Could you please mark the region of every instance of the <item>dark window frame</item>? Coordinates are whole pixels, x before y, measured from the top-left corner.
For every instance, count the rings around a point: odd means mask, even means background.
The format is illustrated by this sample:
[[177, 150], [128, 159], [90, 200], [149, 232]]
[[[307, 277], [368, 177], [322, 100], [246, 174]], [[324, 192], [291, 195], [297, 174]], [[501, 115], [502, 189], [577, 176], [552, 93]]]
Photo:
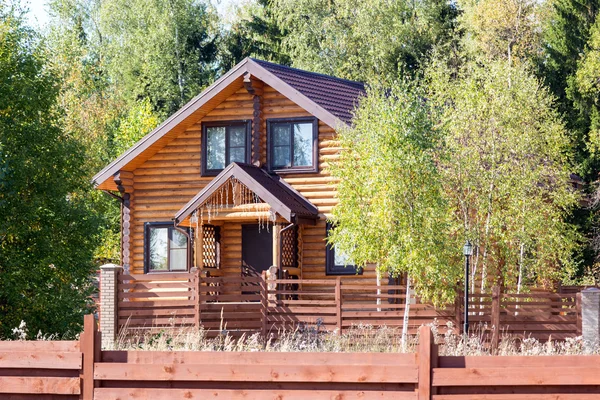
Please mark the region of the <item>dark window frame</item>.
[[[186, 273], [190, 271], [192, 259], [192, 239], [191, 228], [185, 229], [175, 227], [172, 221], [159, 221], [155, 222], [148, 222], [144, 223], [144, 273], [147, 274], [174, 273]], [[150, 245], [149, 241], [150, 237], [150, 229], [154, 228], [169, 228], [168, 234], [167, 251], [167, 270], [150, 270]], [[170, 241], [172, 237], [172, 230], [177, 230], [185, 235], [187, 239], [186, 270], [170, 270]]]
[[[214, 127], [226, 127], [225, 142], [225, 163], [229, 158], [229, 127], [236, 126], [244, 126], [246, 130], [245, 163], [250, 163], [251, 157], [251, 142], [252, 138], [251, 131], [251, 120], [234, 120], [230, 121], [202, 122], [201, 153], [202, 158], [201, 163], [201, 176], [216, 176], [224, 169], [207, 169], [207, 128]], [[227, 167], [227, 163], [226, 165], [223, 167]]]
[[[349, 264], [345, 266], [341, 265], [335, 265], [335, 250], [334, 246], [329, 243], [326, 243], [326, 272], [325, 270], [327, 276], [338, 275], [363, 275], [363, 268], [358, 266]], [[334, 227], [330, 222], [327, 222], [326, 227], [326, 237], [330, 236], [329, 235], [329, 231]]]
[[[296, 118], [275, 118], [267, 119], [267, 167], [269, 172], [273, 172], [279, 174], [312, 173], [318, 172], [318, 119], [315, 117], [298, 117]], [[272, 125], [282, 123], [294, 124], [295, 123], [305, 123], [307, 122], [311, 122], [313, 126], [313, 162], [311, 166], [274, 167], [272, 164], [273, 159], [274, 143], [272, 136]], [[290, 137], [290, 159], [293, 163], [294, 150], [293, 141], [293, 131]]]

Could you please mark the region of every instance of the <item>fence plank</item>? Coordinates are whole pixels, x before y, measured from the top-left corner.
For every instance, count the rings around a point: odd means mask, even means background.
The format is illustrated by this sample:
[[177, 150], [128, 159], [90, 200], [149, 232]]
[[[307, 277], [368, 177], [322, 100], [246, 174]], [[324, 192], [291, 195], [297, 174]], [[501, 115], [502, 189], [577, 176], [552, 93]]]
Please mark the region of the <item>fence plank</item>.
[[[597, 394], [588, 394], [580, 393], [576, 394], [556, 393], [532, 394], [517, 394], [512, 393], [508, 394], [477, 394], [477, 400], [597, 400], [599, 395]], [[460, 395], [454, 394], [447, 394], [443, 395], [439, 395], [433, 396], [433, 400], [473, 400], [474, 398], [473, 394], [464, 394]]]
[[376, 399], [387, 400], [416, 400], [415, 392], [381, 391], [370, 391], [356, 390], [352, 391], [326, 390], [314, 390], [306, 389], [292, 390], [272, 389], [266, 390], [256, 389], [241, 389], [237, 390], [225, 389], [153, 389], [131, 388], [100, 388], [95, 390], [95, 400], [112, 400], [121, 398], [163, 400], [183, 399], [202, 400], [209, 398], [219, 398], [235, 400], [261, 400], [265, 399], [290, 400], [304, 400], [308, 399], [319, 400], [325, 399], [366, 400]]
[[0, 351], [8, 351], [45, 352], [80, 352], [80, 345], [79, 341], [0, 341]]
[[0, 368], [22, 368], [55, 369], [80, 369], [82, 365], [82, 355], [78, 352], [51, 352], [29, 351], [0, 351]]
[[94, 370], [94, 378], [100, 380], [121, 380], [125, 377], [130, 380], [151, 381], [173, 381], [177, 380], [194, 381], [269, 382], [335, 382], [418, 383], [417, 366], [399, 366], [385, 365], [381, 366], [359, 365], [314, 365], [308, 366], [288, 364], [250, 365], [188, 364], [134, 364], [112, 363], [96, 363]]
[[5, 394], [49, 394], [72, 395], [80, 394], [80, 382], [79, 378], [49, 377], [22, 377], [0, 376], [0, 393]]
[[[532, 385], [536, 386], [547, 385], [567, 385], [571, 386], [582, 385], [600, 385], [600, 368], [591, 366], [587, 367], [573, 367], [569, 368], [548, 366], [537, 368], [515, 366], [511, 368], [433, 368], [433, 386], [515, 386]], [[556, 365], [549, 362], [548, 365]]]

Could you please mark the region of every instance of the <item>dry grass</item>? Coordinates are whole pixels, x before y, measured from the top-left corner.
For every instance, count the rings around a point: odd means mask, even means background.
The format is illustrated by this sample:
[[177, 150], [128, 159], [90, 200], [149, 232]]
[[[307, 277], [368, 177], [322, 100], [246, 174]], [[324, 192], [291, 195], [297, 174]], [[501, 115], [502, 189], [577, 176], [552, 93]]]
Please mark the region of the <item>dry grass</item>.
[[[157, 328], [150, 330], [139, 330], [123, 329], [116, 342], [115, 349], [124, 350], [152, 350], [167, 351], [171, 350], [194, 351], [239, 351], [296, 352], [381, 352], [392, 353], [415, 352], [419, 336], [409, 336], [405, 347], [401, 346], [401, 330], [394, 328], [359, 325], [346, 330], [340, 336], [336, 331], [326, 332], [320, 324], [300, 327], [294, 330], [272, 334], [265, 342], [259, 334], [243, 335], [237, 339], [224, 329], [215, 336], [202, 329], [188, 328]], [[570, 338], [564, 341], [552, 341], [542, 342], [532, 338], [517, 338], [504, 335], [496, 355], [570, 355], [585, 354], [581, 337]], [[439, 351], [440, 355], [458, 356], [471, 355], [492, 355], [487, 342], [489, 331], [483, 327], [468, 337], [459, 334], [451, 324], [444, 328], [445, 333], [441, 334], [438, 323], [430, 324], [436, 343], [440, 344]], [[600, 354], [599, 348], [592, 353]]]

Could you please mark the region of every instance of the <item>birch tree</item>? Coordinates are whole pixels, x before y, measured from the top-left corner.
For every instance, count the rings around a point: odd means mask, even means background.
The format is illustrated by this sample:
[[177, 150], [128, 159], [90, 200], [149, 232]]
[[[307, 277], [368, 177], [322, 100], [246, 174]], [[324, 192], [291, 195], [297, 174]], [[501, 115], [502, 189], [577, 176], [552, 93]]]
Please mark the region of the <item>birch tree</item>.
[[339, 138], [342, 151], [340, 160], [331, 167], [332, 176], [341, 179], [337, 186], [339, 203], [333, 210], [333, 221], [336, 226], [330, 238], [359, 265], [377, 263], [380, 273], [396, 275], [407, 273], [420, 297], [439, 303], [454, 301], [455, 285], [459, 280], [461, 269], [451, 262], [450, 255], [455, 246], [450, 237], [447, 205], [443, 197], [441, 177], [436, 165], [436, 152], [441, 143], [439, 132], [431, 124], [431, 110], [419, 89], [410, 88], [403, 84], [396, 84], [391, 90], [373, 89], [361, 102], [356, 114], [353, 127], [341, 131]]
[[570, 185], [570, 145], [564, 125], [553, 107], [553, 98], [524, 65], [511, 66], [509, 59], [481, 63], [469, 62], [453, 75], [449, 74], [446, 68], [437, 66], [430, 71], [431, 90], [429, 99], [441, 109], [441, 115], [437, 128], [445, 133], [444, 156], [440, 157], [440, 171], [443, 177], [444, 192], [453, 210], [453, 231], [472, 238], [479, 251], [474, 258], [473, 281], [478, 281], [482, 291], [487, 291], [489, 282], [520, 290], [524, 283], [542, 284], [573, 272], [574, 264], [571, 258], [576, 248], [579, 237], [575, 228], [566, 221], [580, 195]]

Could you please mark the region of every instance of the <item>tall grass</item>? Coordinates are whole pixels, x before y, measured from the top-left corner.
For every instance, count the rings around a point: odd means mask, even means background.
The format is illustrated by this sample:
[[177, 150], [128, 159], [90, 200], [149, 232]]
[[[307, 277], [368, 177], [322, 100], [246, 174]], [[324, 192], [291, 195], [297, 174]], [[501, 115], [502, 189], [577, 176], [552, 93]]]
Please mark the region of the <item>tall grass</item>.
[[[265, 341], [258, 333], [236, 337], [229, 331], [222, 329], [217, 332], [210, 332], [203, 329], [183, 328], [123, 329], [120, 333], [115, 344], [115, 350], [149, 350], [168, 351], [172, 350], [195, 351], [306, 352], [379, 352], [392, 353], [415, 352], [419, 340], [418, 335], [411, 335], [404, 351], [401, 343], [402, 329], [364, 325], [358, 325], [344, 331], [341, 335], [336, 331], [327, 331], [319, 323], [309, 326], [300, 326], [290, 331], [272, 332]], [[436, 343], [440, 345], [438, 354], [453, 356], [476, 355], [492, 355], [488, 339], [489, 331], [483, 326], [466, 337], [458, 333], [451, 323], [445, 326], [442, 333], [439, 325], [435, 322], [430, 325]], [[502, 355], [571, 355], [584, 354], [582, 337], [569, 338], [563, 341], [550, 340], [543, 342], [533, 338], [518, 338], [513, 336], [503, 335], [498, 350], [493, 354]], [[599, 348], [593, 352], [600, 355]]]

